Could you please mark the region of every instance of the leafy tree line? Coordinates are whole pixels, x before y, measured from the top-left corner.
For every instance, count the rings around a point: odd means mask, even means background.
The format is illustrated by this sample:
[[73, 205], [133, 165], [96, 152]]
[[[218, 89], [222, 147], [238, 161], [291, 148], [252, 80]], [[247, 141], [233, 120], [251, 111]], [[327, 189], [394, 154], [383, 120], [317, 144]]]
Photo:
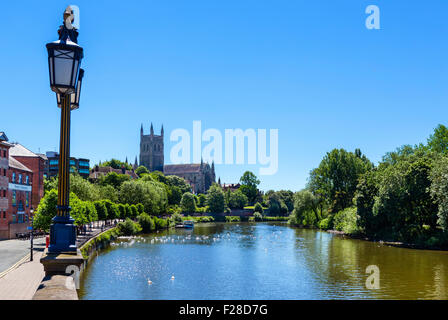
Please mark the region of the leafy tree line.
[[311, 171], [306, 189], [293, 195], [294, 209], [289, 221], [295, 225], [339, 230], [351, 234], [359, 234], [375, 239], [412, 243], [429, 247], [443, 247], [448, 245], [448, 129], [443, 125], [439, 125], [425, 143], [413, 146], [406, 145], [386, 154], [377, 166], [373, 165], [358, 149], [351, 153], [343, 149], [335, 149], [325, 155], [318, 168]]

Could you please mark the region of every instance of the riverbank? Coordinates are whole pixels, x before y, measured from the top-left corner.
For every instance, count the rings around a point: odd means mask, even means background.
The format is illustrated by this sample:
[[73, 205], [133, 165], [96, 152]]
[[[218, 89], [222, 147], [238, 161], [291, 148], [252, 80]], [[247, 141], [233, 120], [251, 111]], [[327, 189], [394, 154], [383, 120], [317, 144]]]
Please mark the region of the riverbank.
[[373, 239], [363, 235], [359, 234], [352, 234], [346, 233], [342, 231], [332, 230], [323, 230], [318, 228], [314, 228], [314, 229], [327, 232], [333, 234], [340, 236], [347, 237], [351, 239], [361, 240], [380, 244], [393, 247], [402, 248], [421, 250], [447, 251], [448, 251], [448, 247], [429, 246], [410, 243], [407, 243], [395, 241], [389, 241]]

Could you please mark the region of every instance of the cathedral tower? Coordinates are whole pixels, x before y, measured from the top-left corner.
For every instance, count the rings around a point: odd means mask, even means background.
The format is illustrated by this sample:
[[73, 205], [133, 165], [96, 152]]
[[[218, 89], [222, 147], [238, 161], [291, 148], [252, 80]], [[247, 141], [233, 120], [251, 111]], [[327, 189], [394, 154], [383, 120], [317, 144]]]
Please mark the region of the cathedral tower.
[[163, 129], [162, 125], [161, 135], [155, 135], [152, 123], [151, 124], [150, 131], [150, 135], [144, 135], [143, 126], [141, 126], [140, 137], [140, 165], [144, 166], [150, 171], [159, 171], [163, 172], [164, 164], [164, 152]]

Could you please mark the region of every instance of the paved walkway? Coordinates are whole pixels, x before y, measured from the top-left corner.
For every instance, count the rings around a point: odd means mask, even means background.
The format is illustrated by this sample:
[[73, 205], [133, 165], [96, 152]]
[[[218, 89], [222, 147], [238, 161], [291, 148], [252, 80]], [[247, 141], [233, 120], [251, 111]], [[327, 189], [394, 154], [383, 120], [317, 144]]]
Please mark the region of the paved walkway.
[[[34, 295], [45, 274], [43, 265], [39, 262], [45, 248], [45, 238], [39, 238], [34, 241], [33, 261], [29, 262], [30, 241], [20, 240], [8, 240], [0, 242], [0, 300], [30, 300]], [[77, 246], [79, 247], [91, 238], [104, 231], [114, 226], [112, 225], [103, 228], [99, 227], [92, 228], [85, 233], [77, 236]]]
[[[0, 241], [0, 274], [4, 272], [30, 253], [30, 240], [21, 240], [16, 239], [12, 240], [6, 240]], [[44, 248], [45, 244], [45, 237], [34, 238], [34, 246], [36, 249], [40, 249]]]
[[40, 284], [45, 274], [44, 271], [43, 266], [40, 261], [43, 251], [38, 251], [34, 254], [32, 262], [28, 261], [22, 264], [17, 268], [6, 274], [4, 277], [0, 278], [0, 301], [5, 300], [31, 300]]

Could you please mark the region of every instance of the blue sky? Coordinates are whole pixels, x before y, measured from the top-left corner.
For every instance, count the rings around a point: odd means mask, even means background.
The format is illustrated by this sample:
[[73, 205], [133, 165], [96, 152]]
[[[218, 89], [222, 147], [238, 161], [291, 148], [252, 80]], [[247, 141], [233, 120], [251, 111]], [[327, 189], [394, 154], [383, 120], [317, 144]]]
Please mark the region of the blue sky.
[[[51, 1], [9, 1], [0, 5], [0, 38], [3, 44], [0, 53], [0, 130], [6, 132], [11, 141], [17, 141], [37, 152], [58, 150], [60, 111], [49, 87], [46, 43], [56, 40], [63, 10], [70, 4], [78, 5], [81, 14], [79, 43], [86, 50], [83, 66], [86, 71], [80, 109], [72, 113], [72, 156], [90, 158], [92, 164], [112, 158], [133, 160], [139, 151], [139, 129], [142, 122], [147, 133], [153, 121], [156, 133], [164, 123], [166, 163], [173, 145], [168, 138], [171, 131], [179, 127], [192, 131], [193, 120], [201, 120], [203, 129], [216, 128], [224, 134], [224, 129], [241, 128], [279, 129], [279, 171], [273, 176], [261, 176], [261, 189], [300, 189], [305, 186], [309, 171], [318, 165], [322, 157], [333, 148], [360, 149], [374, 162], [400, 145], [424, 142], [439, 123], [445, 123], [448, 115], [448, 40], [448, 2], [444, 0], [414, 1], [353, 0], [279, 1], [227, 0], [173, 1], [76, 1], [71, 2]], [[258, 171], [259, 165], [219, 165], [216, 172], [223, 182], [236, 182], [245, 170]], [[381, 9], [381, 30], [367, 30], [365, 9], [372, 3]]]

